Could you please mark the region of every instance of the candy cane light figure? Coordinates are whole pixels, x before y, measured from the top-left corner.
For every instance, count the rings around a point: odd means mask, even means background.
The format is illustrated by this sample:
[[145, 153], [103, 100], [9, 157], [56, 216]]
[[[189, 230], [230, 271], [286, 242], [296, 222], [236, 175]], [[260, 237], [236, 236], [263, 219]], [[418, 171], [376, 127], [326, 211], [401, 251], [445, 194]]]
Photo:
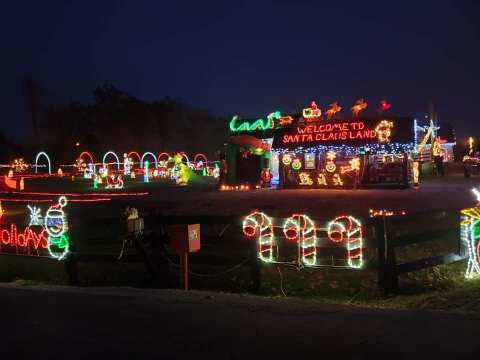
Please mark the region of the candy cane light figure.
[[361, 268], [363, 265], [363, 230], [361, 222], [357, 219], [351, 216], [341, 215], [332, 220], [327, 226], [327, 231], [328, 237], [332, 242], [340, 244], [346, 242], [347, 252], [347, 257], [348, 265], [353, 268]]
[[246, 237], [252, 238], [257, 237], [257, 250], [258, 258], [266, 262], [272, 262], [276, 261], [278, 251], [274, 236], [273, 229], [272, 219], [262, 212], [254, 211], [243, 219], [243, 232]]
[[307, 215], [301, 214], [294, 214], [286, 220], [283, 227], [283, 231], [286, 238], [291, 241], [297, 241], [299, 249], [299, 262], [300, 262], [307, 266], [315, 266], [317, 263], [317, 240], [315, 223]]

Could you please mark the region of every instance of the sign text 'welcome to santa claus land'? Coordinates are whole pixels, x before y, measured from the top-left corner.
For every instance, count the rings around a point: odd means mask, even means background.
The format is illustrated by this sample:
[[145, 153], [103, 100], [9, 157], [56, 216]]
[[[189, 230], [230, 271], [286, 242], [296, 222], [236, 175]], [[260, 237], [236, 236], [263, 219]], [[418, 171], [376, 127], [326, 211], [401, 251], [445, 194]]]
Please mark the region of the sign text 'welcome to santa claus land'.
[[312, 142], [321, 142], [357, 140], [376, 139], [377, 135], [375, 129], [368, 128], [364, 121], [358, 121], [354, 122], [344, 122], [320, 124], [314, 124], [303, 126], [296, 126], [294, 132], [287, 134], [283, 134], [282, 141], [283, 144], [305, 143]]

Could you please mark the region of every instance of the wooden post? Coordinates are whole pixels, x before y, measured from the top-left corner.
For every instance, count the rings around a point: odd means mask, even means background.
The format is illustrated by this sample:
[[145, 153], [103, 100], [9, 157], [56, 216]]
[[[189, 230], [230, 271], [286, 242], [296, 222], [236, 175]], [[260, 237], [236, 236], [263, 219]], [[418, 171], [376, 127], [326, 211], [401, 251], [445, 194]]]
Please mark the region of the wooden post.
[[250, 258], [251, 266], [251, 280], [252, 282], [251, 291], [256, 294], [260, 293], [261, 283], [261, 267], [260, 260], [257, 253], [258, 249], [257, 248], [257, 244], [258, 240], [256, 238], [256, 240], [253, 244], [253, 251], [251, 251], [251, 260]]
[[188, 290], [189, 285], [188, 282], [188, 252], [184, 252], [184, 253], [180, 255], [180, 282], [183, 287], [184, 290]]
[[391, 293], [396, 293], [398, 290], [398, 276], [396, 266], [396, 259], [393, 241], [388, 239], [387, 223], [385, 213], [380, 220], [375, 222], [375, 232], [377, 241], [378, 261], [378, 282], [380, 290], [383, 296], [387, 296]]

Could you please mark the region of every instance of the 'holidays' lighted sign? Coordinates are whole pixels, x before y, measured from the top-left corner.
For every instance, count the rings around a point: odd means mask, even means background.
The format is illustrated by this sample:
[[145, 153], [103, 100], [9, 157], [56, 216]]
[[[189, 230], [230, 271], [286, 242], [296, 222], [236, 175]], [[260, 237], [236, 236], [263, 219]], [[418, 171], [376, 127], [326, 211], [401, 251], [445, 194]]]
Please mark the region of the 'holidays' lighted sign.
[[30, 213], [28, 226], [21, 227], [16, 224], [12, 223], [0, 226], [0, 252], [13, 255], [34, 256], [46, 256], [61, 260], [65, 258], [69, 252], [70, 244], [68, 234], [68, 224], [66, 215], [63, 209], [67, 204], [67, 197], [61, 196], [56, 205], [51, 205], [43, 215], [41, 209], [35, 206], [26, 206]]

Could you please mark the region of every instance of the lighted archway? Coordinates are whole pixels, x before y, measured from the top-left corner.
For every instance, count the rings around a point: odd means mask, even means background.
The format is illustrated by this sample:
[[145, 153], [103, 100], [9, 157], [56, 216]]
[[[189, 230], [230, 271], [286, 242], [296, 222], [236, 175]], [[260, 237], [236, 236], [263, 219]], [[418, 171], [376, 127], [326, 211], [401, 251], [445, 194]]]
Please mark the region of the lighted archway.
[[187, 162], [186, 163], [188, 166], [190, 163], [188, 156], [187, 157], [186, 153], [182, 152], [180, 152], [182, 155], [182, 159], [185, 158], [186, 158]]
[[117, 165], [118, 170], [120, 170], [120, 161], [116, 153], [112, 151], [109, 151], [105, 153], [103, 157], [102, 162], [104, 168], [106, 167], [106, 163], [105, 161], [108, 155], [113, 155], [115, 157]]
[[194, 157], [194, 161], [193, 161], [196, 167], [196, 165], [200, 159], [201, 157], [206, 167], [208, 164], [208, 159], [206, 155], [202, 153], [197, 153]]
[[38, 161], [40, 157], [40, 156], [44, 156], [47, 160], [48, 166], [48, 173], [51, 174], [51, 162], [49, 157], [47, 153], [42, 151], [36, 155], [35, 162], [35, 173], [39, 172], [38, 171]]
[[158, 162], [160, 162], [162, 157], [165, 156], [166, 156], [166, 158], [167, 162], [169, 158], [170, 160], [170, 156], [171, 157], [169, 153], [165, 152], [163, 152], [159, 154], [158, 157]]
[[141, 163], [141, 168], [144, 168], [144, 159], [147, 155], [151, 156], [154, 160], [155, 164], [155, 167], [157, 167], [157, 159], [155, 155], [151, 152], [145, 152], [142, 156], [140, 161]]
[[77, 161], [81, 159], [85, 156], [89, 158], [90, 162], [91, 163], [93, 164], [94, 163], [94, 159], [92, 155], [89, 151], [84, 151], [78, 156]]
[[131, 158], [133, 154], [134, 155], [137, 157], [139, 163], [140, 161], [141, 163], [141, 157], [139, 153], [135, 151], [132, 151], [128, 153], [127, 156], [129, 158]]

